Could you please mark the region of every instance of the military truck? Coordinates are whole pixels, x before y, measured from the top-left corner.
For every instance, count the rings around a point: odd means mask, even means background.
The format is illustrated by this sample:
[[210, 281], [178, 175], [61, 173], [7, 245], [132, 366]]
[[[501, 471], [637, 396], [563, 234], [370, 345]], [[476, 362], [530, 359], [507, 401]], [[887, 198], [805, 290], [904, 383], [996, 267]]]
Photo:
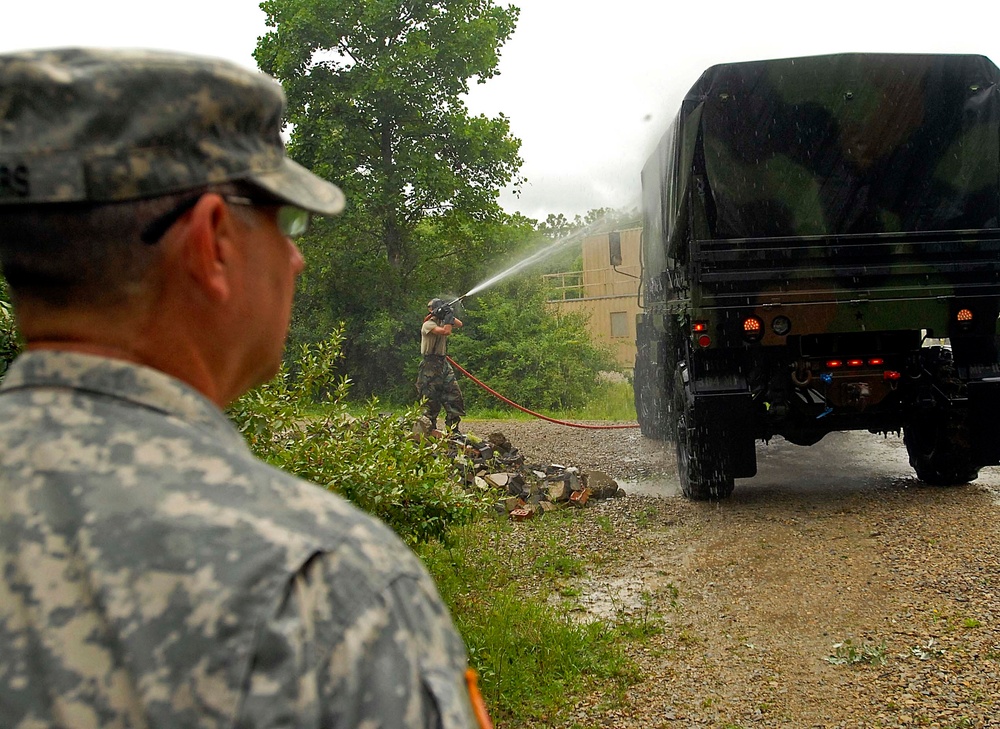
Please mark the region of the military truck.
[[706, 70], [684, 99], [679, 112], [642, 170], [643, 236], [635, 379], [636, 406], [643, 435], [675, 440], [682, 491], [692, 499], [729, 497], [735, 480], [757, 473], [756, 441], [780, 436], [794, 444], [810, 446], [832, 431], [867, 430], [874, 434], [902, 434], [916, 477], [930, 484], [956, 484], [976, 479], [980, 468], [1000, 463], [1000, 373], [997, 336], [1000, 305], [1000, 97], [998, 68], [987, 58], [975, 55], [839, 54], [718, 65]]

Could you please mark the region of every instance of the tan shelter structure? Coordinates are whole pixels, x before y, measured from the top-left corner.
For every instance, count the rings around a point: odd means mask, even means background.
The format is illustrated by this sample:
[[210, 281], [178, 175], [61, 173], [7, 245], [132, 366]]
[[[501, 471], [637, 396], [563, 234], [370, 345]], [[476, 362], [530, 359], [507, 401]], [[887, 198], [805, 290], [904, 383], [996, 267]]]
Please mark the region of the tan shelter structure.
[[613, 349], [622, 370], [632, 369], [635, 358], [635, 320], [639, 312], [638, 297], [641, 227], [589, 236], [582, 240], [583, 271], [549, 274], [544, 277], [549, 290], [549, 302], [559, 313], [582, 312], [589, 315], [591, 333], [594, 340], [608, 345]]

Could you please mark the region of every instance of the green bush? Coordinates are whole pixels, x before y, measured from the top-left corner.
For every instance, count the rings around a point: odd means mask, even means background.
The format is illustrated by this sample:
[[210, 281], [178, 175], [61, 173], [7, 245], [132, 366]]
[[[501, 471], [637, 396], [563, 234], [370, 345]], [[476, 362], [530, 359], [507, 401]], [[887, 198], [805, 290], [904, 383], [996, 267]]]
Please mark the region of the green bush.
[[[579, 314], [558, 315], [546, 306], [544, 287], [540, 279], [523, 277], [501, 284], [476, 296], [463, 319], [464, 326], [450, 338], [449, 349], [452, 357], [467, 370], [495, 390], [526, 408], [541, 411], [566, 411], [583, 406], [600, 388], [598, 372], [617, 369], [613, 354], [591, 341], [586, 316]], [[468, 382], [462, 382], [463, 392], [469, 407], [492, 407], [498, 402], [492, 395]]]
[[[325, 342], [302, 346], [295, 361], [297, 375], [293, 379], [284, 367], [274, 380], [246, 394], [230, 408], [229, 415], [260, 459], [346, 497], [361, 508], [386, 522], [408, 543], [445, 538], [451, 525], [470, 520], [481, 505], [459, 486], [451, 463], [438, 440], [413, 440], [410, 429], [418, 416], [416, 405], [395, 416], [379, 412], [377, 399], [370, 400], [360, 411], [356, 404], [348, 405], [349, 379], [336, 373], [344, 333], [341, 326]], [[316, 414], [316, 402], [325, 401], [321, 415]]]
[[16, 332], [14, 315], [10, 301], [9, 292], [5, 280], [0, 277], [0, 378], [21, 349], [21, 343]]

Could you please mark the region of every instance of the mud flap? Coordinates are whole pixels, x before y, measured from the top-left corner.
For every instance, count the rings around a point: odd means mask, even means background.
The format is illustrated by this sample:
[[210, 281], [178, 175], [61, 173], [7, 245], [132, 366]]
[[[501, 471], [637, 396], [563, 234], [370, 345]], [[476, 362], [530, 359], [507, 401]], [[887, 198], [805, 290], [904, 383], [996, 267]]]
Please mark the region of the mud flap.
[[988, 466], [1000, 464], [1000, 430], [995, 426], [1000, 408], [1000, 380], [990, 380], [972, 381], [968, 383], [967, 388], [969, 407], [969, 426], [972, 436], [972, 457], [977, 466]]
[[721, 442], [728, 448], [733, 478], [747, 478], [756, 475], [757, 469], [751, 395], [746, 391], [735, 391], [719, 386], [724, 384], [714, 379], [698, 380], [695, 384], [694, 410], [697, 422], [711, 422], [717, 427]]

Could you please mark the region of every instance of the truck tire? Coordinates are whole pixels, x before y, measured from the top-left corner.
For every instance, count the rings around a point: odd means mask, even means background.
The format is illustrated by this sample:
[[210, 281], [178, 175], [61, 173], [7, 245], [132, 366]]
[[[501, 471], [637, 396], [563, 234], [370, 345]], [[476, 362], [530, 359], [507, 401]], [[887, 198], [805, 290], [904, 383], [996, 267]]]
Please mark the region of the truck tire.
[[[978, 478], [979, 468], [973, 461], [972, 434], [969, 427], [967, 410], [956, 407], [946, 412], [935, 411], [919, 417], [904, 427], [904, 443], [907, 449], [910, 464], [921, 481], [931, 485], [944, 486], [968, 483]], [[966, 391], [965, 385], [957, 376], [951, 351], [941, 347], [931, 347], [924, 352], [923, 362], [924, 370], [932, 379], [935, 389], [949, 398], [965, 397]]]
[[979, 468], [972, 463], [971, 434], [964, 419], [958, 420], [954, 417], [928, 419], [904, 427], [904, 443], [907, 449], [910, 464], [914, 469], [919, 480], [930, 485], [943, 486], [962, 484], [975, 480], [979, 474]]
[[701, 501], [727, 499], [734, 490], [734, 479], [727, 445], [717, 424], [698, 421], [693, 396], [678, 370], [678, 375], [674, 390], [674, 428], [679, 478], [682, 494], [689, 499]]
[[643, 436], [661, 441], [668, 437], [669, 410], [665, 379], [666, 371], [665, 367], [667, 350], [667, 343], [663, 335], [659, 335], [651, 324], [639, 322], [637, 326], [637, 350], [633, 381], [637, 419]]

